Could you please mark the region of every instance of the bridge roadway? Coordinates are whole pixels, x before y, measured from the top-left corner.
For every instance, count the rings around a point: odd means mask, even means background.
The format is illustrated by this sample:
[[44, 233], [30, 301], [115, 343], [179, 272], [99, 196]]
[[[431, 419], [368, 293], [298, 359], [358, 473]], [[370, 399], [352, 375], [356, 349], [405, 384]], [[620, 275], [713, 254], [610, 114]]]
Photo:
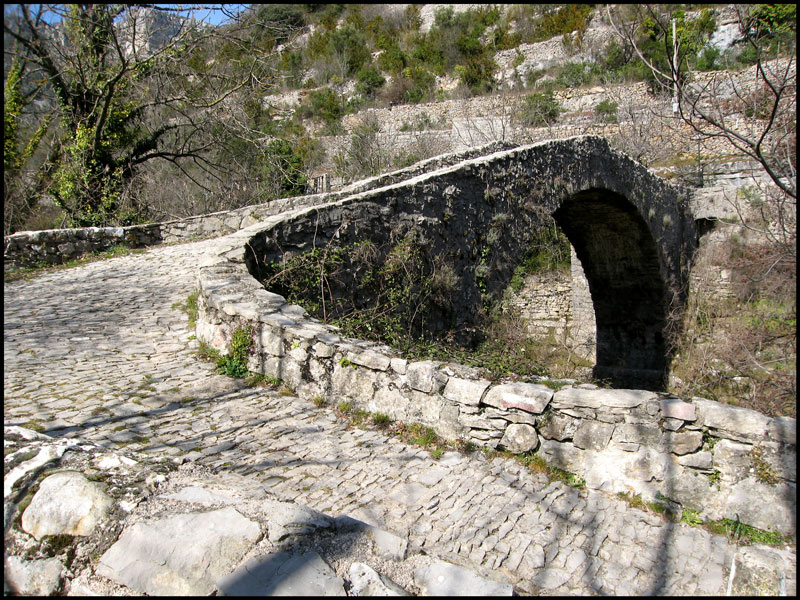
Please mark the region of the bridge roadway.
[[208, 241], [153, 248], [143, 253], [95, 262], [4, 285], [4, 424], [41, 424], [50, 435], [78, 436], [106, 445], [180, 456], [221, 471], [229, 470], [255, 478], [280, 496], [333, 515], [346, 513], [408, 538], [411, 547], [514, 583], [519, 593], [628, 594], [724, 594], [732, 547], [725, 538], [636, 509], [614, 496], [590, 490], [579, 490], [528, 472], [512, 460], [449, 452], [436, 461], [428, 452], [376, 431], [349, 427], [328, 407], [317, 408], [311, 402], [262, 388], [249, 388], [214, 372], [214, 365], [198, 359], [186, 315], [177, 307], [195, 288], [194, 268]]

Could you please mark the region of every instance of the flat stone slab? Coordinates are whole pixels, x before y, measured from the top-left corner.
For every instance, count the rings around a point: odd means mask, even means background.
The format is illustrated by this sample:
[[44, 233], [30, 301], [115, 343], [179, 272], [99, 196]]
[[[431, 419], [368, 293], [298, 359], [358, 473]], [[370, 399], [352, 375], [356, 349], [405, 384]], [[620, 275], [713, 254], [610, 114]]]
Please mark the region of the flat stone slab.
[[415, 583], [419, 586], [423, 595], [438, 596], [511, 596], [513, 591], [513, 585], [505, 583], [501, 583], [478, 575], [466, 569], [434, 558], [430, 565], [418, 567], [414, 572]]
[[650, 400], [654, 400], [658, 397], [656, 393], [642, 390], [602, 389], [563, 388], [554, 393], [552, 407], [561, 409], [580, 408], [603, 409], [630, 409], [641, 405]]
[[235, 596], [345, 596], [344, 583], [316, 552], [302, 554], [287, 552], [278, 552], [257, 557], [249, 560], [231, 573], [220, 577], [216, 583], [218, 595]]
[[214, 589], [216, 580], [234, 567], [251, 546], [262, 536], [259, 525], [243, 516], [230, 506], [210, 512], [180, 514], [147, 522], [139, 522], [126, 529], [115, 544], [100, 559], [96, 572], [141, 593], [152, 595], [209, 595]]
[[553, 397], [553, 390], [540, 384], [522, 383], [511, 383], [496, 386], [490, 389], [485, 396], [481, 403], [499, 408], [517, 408], [524, 411], [536, 414], [541, 414]]
[[410, 594], [390, 580], [386, 578], [366, 564], [361, 562], [353, 562], [348, 572], [348, 574], [351, 584], [350, 591], [350, 595], [361, 596], [406, 596]]
[[297, 535], [308, 534], [319, 528], [329, 528], [334, 525], [333, 520], [324, 514], [304, 506], [292, 503], [272, 500], [265, 500], [264, 511], [269, 517], [269, 530], [268, 534], [270, 541], [277, 542], [291, 535]]

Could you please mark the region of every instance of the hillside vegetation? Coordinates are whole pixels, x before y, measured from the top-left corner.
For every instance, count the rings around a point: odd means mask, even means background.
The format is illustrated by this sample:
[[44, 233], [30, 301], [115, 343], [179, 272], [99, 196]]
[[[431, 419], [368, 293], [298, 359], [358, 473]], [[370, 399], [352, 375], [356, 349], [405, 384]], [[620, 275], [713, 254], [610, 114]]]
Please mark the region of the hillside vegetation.
[[[313, 176], [326, 171], [344, 182], [384, 172], [450, 150], [438, 132], [480, 128], [466, 107], [460, 125], [421, 111], [396, 129], [413, 137], [411, 147], [380, 142], [387, 129], [376, 111], [447, 101], [465, 107], [483, 98], [503, 108], [502, 138], [527, 142], [575, 119], [615, 131], [611, 143], [647, 164], [674, 167], [678, 173], [700, 171], [702, 142], [726, 141], [717, 160], [756, 160], [763, 184], [742, 189], [729, 199], [737, 232], [719, 245], [708, 269], [729, 271], [730, 292], [721, 300], [696, 292], [687, 315], [686, 334], [676, 343], [676, 391], [736, 402], [774, 414], [793, 414], [795, 390], [796, 10], [795, 5], [646, 5], [603, 6], [599, 5], [252, 5], [219, 27], [185, 18], [173, 7], [102, 5], [6, 5], [4, 16], [4, 233], [60, 227], [121, 225], [159, 221], [256, 204], [309, 192]], [[669, 106], [674, 95], [681, 122], [697, 142], [694, 155], [684, 140], [674, 146], [665, 142], [676, 130], [657, 110], [633, 110], [608, 91], [624, 85], [645, 87], [646, 100]], [[568, 110], [564, 97], [599, 86], [604, 98], [583, 109]], [[497, 127], [498, 120], [490, 115], [480, 127]], [[500, 322], [494, 329], [512, 331], [514, 327]], [[563, 239], [549, 248], [563, 253]]]

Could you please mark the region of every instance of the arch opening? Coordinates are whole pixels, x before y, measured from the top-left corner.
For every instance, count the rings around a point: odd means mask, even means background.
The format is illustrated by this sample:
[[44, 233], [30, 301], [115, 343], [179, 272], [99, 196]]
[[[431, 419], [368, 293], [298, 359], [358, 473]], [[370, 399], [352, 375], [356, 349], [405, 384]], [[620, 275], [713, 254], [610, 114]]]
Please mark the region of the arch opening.
[[645, 221], [632, 204], [623, 196], [605, 189], [589, 189], [567, 197], [552, 215], [570, 241], [585, 273], [595, 312], [596, 336], [596, 362], [592, 376], [616, 387], [631, 387], [649, 389], [663, 389], [668, 381], [669, 353], [665, 337], [667, 314], [665, 287], [655, 241]]

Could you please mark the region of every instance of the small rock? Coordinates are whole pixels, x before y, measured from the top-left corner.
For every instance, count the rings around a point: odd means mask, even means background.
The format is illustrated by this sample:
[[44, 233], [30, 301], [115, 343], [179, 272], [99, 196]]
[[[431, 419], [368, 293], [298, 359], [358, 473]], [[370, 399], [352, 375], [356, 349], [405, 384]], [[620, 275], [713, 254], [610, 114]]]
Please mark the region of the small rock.
[[16, 556], [8, 556], [5, 561], [5, 582], [6, 586], [5, 595], [11, 593], [17, 595], [50, 596], [54, 594], [60, 587], [63, 564], [57, 558], [51, 558], [39, 560], [25, 561]]
[[351, 582], [350, 595], [357, 596], [405, 596], [409, 595], [405, 590], [390, 580], [384, 577], [366, 564], [359, 562], [353, 562], [348, 573]]
[[95, 527], [102, 519], [113, 504], [113, 500], [105, 494], [105, 484], [91, 482], [80, 473], [73, 470], [52, 474], [40, 483], [39, 489], [22, 515], [22, 528], [38, 540], [47, 535], [67, 534], [77, 536], [86, 536], [92, 533]]
[[499, 445], [512, 453], [522, 453], [527, 452], [536, 448], [539, 441], [536, 431], [531, 425], [511, 423], [506, 429], [502, 439], [500, 441]]
[[290, 535], [298, 535], [310, 533], [319, 528], [328, 528], [334, 526], [331, 518], [319, 512], [303, 506], [288, 502], [266, 500], [263, 511], [269, 516], [269, 539], [273, 542], [279, 541]]

